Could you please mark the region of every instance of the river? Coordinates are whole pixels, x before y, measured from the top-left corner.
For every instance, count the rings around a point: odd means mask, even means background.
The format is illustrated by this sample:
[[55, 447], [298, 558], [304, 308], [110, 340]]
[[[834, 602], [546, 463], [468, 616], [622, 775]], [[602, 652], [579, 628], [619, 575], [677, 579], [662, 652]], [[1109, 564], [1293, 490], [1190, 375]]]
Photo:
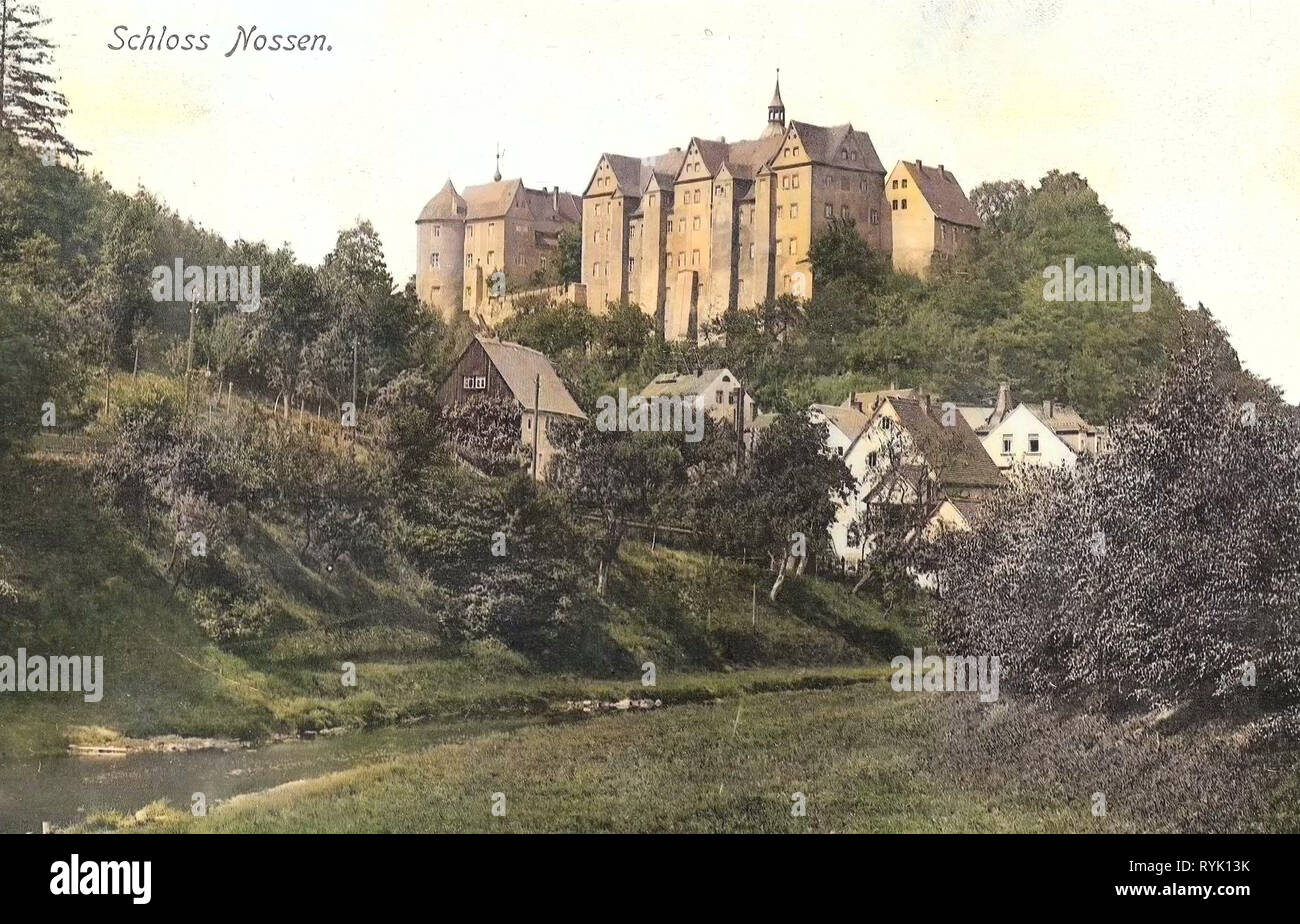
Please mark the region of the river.
[[39, 758], [0, 761], [0, 833], [40, 832], [43, 821], [62, 827], [82, 820], [90, 813], [105, 810], [132, 812], [163, 797], [176, 807], [187, 808], [194, 793], [203, 792], [209, 808], [234, 796], [387, 759], [495, 731], [508, 731], [547, 720], [536, 717], [471, 722], [435, 723], [352, 732], [306, 740], [290, 740], [253, 748], [175, 753], [141, 752], [117, 755], [58, 755]]

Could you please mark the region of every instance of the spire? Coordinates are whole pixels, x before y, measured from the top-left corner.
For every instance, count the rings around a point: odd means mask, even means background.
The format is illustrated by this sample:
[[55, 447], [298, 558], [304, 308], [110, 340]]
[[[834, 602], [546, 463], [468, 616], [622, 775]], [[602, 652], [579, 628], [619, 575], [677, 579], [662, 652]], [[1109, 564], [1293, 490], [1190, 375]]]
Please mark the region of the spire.
[[500, 158], [504, 152], [500, 149], [498, 143], [496, 153], [496, 166], [494, 174], [494, 181], [499, 182], [502, 178], [500, 170]]
[[761, 137], [769, 137], [784, 134], [786, 121], [785, 108], [781, 97], [779, 83], [779, 67], [777, 70], [776, 85], [773, 97], [768, 107], [768, 123]]

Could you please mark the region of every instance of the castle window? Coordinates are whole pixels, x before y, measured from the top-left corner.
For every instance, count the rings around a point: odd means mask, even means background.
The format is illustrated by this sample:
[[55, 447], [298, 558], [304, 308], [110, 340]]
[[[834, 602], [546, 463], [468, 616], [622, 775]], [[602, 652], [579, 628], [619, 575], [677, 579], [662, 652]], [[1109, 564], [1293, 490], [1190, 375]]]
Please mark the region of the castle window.
[[474, 225], [468, 225], [467, 230], [468, 236], [472, 237], [474, 230]]
[[841, 205], [841, 218], [846, 220], [850, 218], [850, 208], [846, 205]]
[[892, 210], [898, 210], [899, 206], [899, 200], [893, 198], [892, 203]]
[[699, 259], [700, 251], [697, 249], [692, 251], [691, 262], [693, 266], [699, 264]]
[[799, 188], [799, 176], [796, 174], [791, 177], [791, 188]]
[[694, 203], [698, 204], [701, 200], [701, 192], [698, 188], [694, 192]]
[[860, 192], [864, 192], [864, 193], [868, 191], [868, 181], [864, 179], [860, 182]]
[[435, 224], [433, 227], [433, 237], [440, 237], [440, 226]]
[[597, 262], [592, 263], [592, 277], [598, 277], [599, 275], [600, 264]]
[[486, 376], [463, 376], [463, 390], [482, 390], [486, 388]]
[[472, 256], [467, 254], [465, 258], [465, 266], [468, 268], [472, 266]]
[[779, 219], [783, 217], [783, 213], [784, 207], [779, 204], [776, 208], [776, 217]]
[[791, 204], [790, 211], [790, 218], [798, 218], [798, 204]]
[[1034, 454], [1039, 453], [1040, 449], [1039, 438], [1038, 434], [1029, 434], [1028, 439], [1029, 453]]
[[679, 268], [685, 267], [685, 252], [683, 251], [678, 253], [678, 257], [677, 264]]
[[726, 193], [722, 185], [717, 185], [715, 188], [715, 194], [721, 197]]
[[797, 238], [791, 238], [789, 244], [789, 251], [790, 255], [795, 255], [797, 252]]
[[594, 230], [592, 237], [592, 243], [599, 243], [599, 231]]
[[679, 219], [678, 226], [678, 232], [685, 232], [685, 219]]
[[899, 186], [899, 182], [896, 178], [892, 182], [892, 188], [896, 190]]
[[904, 198], [900, 200], [901, 204], [900, 208], [903, 210], [907, 210], [907, 200], [908, 199]]
[[874, 208], [870, 210], [869, 216], [871, 225], [879, 225], [879, 211]]
[[795, 157], [799, 156], [800, 152], [800, 147], [797, 145], [793, 147], [793, 153]]
[[752, 263], [755, 258], [755, 245], [752, 243], [750, 243], [749, 248], [749, 259]]
[[785, 157], [787, 157], [791, 156], [791, 149], [790, 147], [786, 147], [783, 152]]
[[787, 176], [782, 176], [782, 188], [785, 189], [789, 188], [789, 182], [790, 178]]
[[601, 205], [598, 203], [594, 205], [594, 212], [595, 216], [599, 217], [601, 213]]
[[627, 266], [629, 275], [635, 271], [635, 262], [634, 258], [629, 257]]
[[841, 151], [841, 156], [842, 160], [848, 160], [848, 152], [846, 148]]
[[693, 220], [693, 230], [698, 230], [700, 227], [700, 219], [697, 215]]
[[904, 177], [901, 182], [902, 188], [907, 188], [908, 184], [908, 180]]
[[440, 268], [440, 254], [435, 252], [430, 254], [430, 266], [433, 268]]
[[1012, 454], [1012, 438], [1009, 434], [1002, 437], [1002, 453], [1008, 455]]
[[834, 217], [834, 208], [832, 203], [826, 203], [824, 209], [824, 213], [826, 218], [831, 219]]

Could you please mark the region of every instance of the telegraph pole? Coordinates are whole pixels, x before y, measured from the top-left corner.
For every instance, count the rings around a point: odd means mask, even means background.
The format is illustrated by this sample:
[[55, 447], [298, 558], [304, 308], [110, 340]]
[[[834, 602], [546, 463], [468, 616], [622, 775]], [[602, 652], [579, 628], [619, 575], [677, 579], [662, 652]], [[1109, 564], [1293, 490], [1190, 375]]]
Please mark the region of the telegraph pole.
[[539, 407], [540, 391], [540, 374], [536, 374], [535, 379], [535, 394], [533, 412], [533, 435], [532, 458], [532, 480], [536, 483], [537, 477], [540, 425]]

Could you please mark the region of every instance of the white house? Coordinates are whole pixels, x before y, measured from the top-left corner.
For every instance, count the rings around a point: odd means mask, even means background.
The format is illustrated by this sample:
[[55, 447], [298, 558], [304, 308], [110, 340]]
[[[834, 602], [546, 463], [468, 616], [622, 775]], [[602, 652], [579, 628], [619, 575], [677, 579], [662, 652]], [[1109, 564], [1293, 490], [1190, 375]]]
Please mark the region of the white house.
[[849, 529], [861, 510], [868, 485], [869, 467], [868, 452], [861, 438], [869, 422], [869, 417], [853, 407], [814, 404], [809, 407], [809, 417], [814, 422], [828, 424], [827, 448], [842, 459], [855, 480], [854, 494], [838, 506], [835, 519], [829, 529], [833, 550], [837, 558], [854, 563], [861, 557], [859, 544], [850, 541]]
[[[694, 398], [697, 409], [706, 413], [718, 423], [726, 423], [734, 428], [740, 383], [727, 367], [714, 369], [698, 369], [694, 372], [666, 372], [655, 377], [639, 394], [647, 397], [666, 396], [689, 397]], [[745, 392], [743, 403], [744, 415], [742, 433], [749, 430], [754, 419], [755, 408], [752, 396]]]
[[[984, 496], [1006, 483], [964, 416], [944, 414], [941, 404], [927, 395], [894, 394], [878, 397], [868, 425], [854, 449], [866, 458], [866, 475], [855, 515], [865, 510], [878, 519], [909, 506], [918, 507], [926, 513], [925, 535], [930, 538], [939, 528], [966, 529]], [[845, 559], [854, 563], [861, 555], [856, 551]]]
[[1081, 452], [1096, 452], [1105, 434], [1105, 429], [1091, 426], [1074, 408], [1047, 400], [1039, 404], [1020, 403], [998, 420], [990, 419], [988, 431], [982, 436], [982, 442], [988, 454], [1000, 469], [1007, 469], [1017, 464], [1072, 466]]

